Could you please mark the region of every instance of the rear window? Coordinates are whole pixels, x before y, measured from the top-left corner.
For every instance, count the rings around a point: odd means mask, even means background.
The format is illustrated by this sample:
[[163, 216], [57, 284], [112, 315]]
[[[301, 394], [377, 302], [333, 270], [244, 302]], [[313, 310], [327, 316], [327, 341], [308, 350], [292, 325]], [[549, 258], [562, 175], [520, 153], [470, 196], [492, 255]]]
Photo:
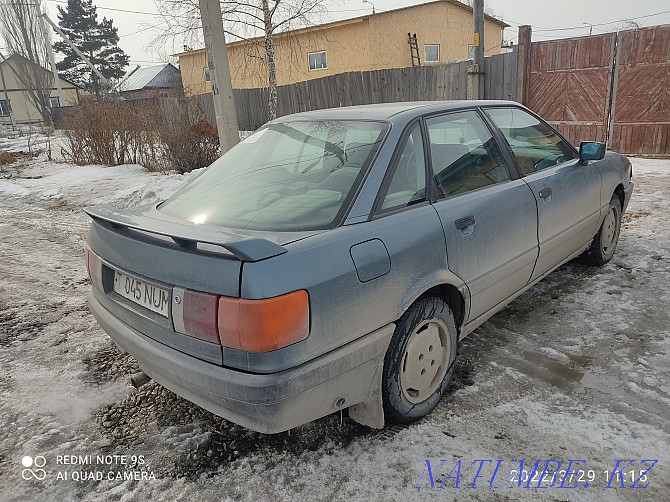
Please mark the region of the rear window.
[[385, 123], [357, 121], [308, 121], [270, 124], [248, 137], [217, 160], [198, 177], [160, 206], [160, 211], [197, 223], [235, 228], [278, 231], [293, 231], [331, 228], [338, 221], [361, 181], [364, 173], [379, 147], [388, 127]]

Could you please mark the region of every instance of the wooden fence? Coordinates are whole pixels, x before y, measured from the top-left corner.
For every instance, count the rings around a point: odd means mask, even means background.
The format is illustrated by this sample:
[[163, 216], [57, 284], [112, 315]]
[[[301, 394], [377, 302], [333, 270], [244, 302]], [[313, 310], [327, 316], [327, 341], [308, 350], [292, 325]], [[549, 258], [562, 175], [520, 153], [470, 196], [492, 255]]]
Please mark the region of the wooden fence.
[[670, 114], [668, 90], [670, 86], [670, 24], [594, 36], [536, 42], [531, 43], [529, 54], [523, 58], [528, 65], [524, 104], [546, 119], [577, 147], [582, 140], [606, 142], [609, 149], [625, 154], [670, 155]]
[[[472, 62], [468, 60], [452, 63], [362, 72], [349, 72], [278, 87], [278, 116], [307, 111], [344, 106], [393, 102], [433, 100], [467, 99], [467, 71]], [[485, 58], [484, 69], [484, 99], [517, 99], [517, 57], [515, 51]], [[239, 129], [244, 130], [255, 130], [267, 121], [268, 88], [233, 89]], [[189, 98], [199, 102], [212, 124], [216, 124], [211, 93]]]

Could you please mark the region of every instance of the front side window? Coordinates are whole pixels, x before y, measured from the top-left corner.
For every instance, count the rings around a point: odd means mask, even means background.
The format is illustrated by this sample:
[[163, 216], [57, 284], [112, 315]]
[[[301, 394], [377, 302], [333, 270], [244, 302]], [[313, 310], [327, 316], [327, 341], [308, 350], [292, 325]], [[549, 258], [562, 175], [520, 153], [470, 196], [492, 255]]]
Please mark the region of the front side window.
[[57, 108], [61, 106], [59, 97], [51, 97], [49, 98], [50, 108]]
[[573, 148], [564, 140], [547, 124], [523, 110], [518, 108], [490, 108], [486, 110], [488, 114], [501, 131], [515, 156], [522, 176], [528, 175], [541, 170], [578, 158]]
[[424, 45], [424, 53], [425, 57], [424, 59], [426, 63], [432, 63], [439, 62], [439, 45]]
[[0, 100], [0, 116], [5, 116], [9, 115], [9, 109], [8, 104], [6, 100]]
[[325, 69], [327, 68], [327, 62], [326, 51], [317, 52], [308, 54], [308, 62], [310, 71], [314, 70]]
[[205, 67], [203, 71], [205, 82], [210, 82], [211, 80], [210, 73], [210, 69], [207, 67]]
[[473, 111], [465, 111], [426, 119], [430, 146], [432, 164], [435, 182], [442, 197], [452, 196], [511, 179], [509, 171], [495, 140], [477, 112]]
[[425, 158], [420, 124], [416, 123], [411, 130], [406, 139], [400, 155], [397, 160], [392, 178], [384, 196], [381, 208], [383, 210], [394, 209], [409, 206], [425, 200], [426, 193]]
[[331, 228], [340, 217], [364, 175], [388, 128], [387, 123], [355, 121], [308, 121], [270, 124], [246, 138], [216, 161], [194, 180], [160, 206], [161, 211], [192, 222], [234, 228], [277, 231], [293, 231]]

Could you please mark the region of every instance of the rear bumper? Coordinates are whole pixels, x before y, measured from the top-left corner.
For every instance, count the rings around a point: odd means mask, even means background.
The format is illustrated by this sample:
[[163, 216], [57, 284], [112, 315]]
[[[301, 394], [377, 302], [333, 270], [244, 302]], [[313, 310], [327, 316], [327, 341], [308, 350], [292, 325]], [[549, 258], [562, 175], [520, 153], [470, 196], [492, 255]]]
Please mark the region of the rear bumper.
[[624, 191], [625, 196], [624, 199], [624, 204], [622, 210], [622, 214], [624, 214], [625, 213], [631, 198], [634, 187], [634, 183], [632, 179], [631, 179], [628, 185]]
[[100, 304], [93, 294], [89, 294], [88, 299], [91, 311], [99, 323], [121, 349], [134, 356], [145, 373], [165, 387], [188, 400], [219, 416], [253, 430], [264, 433], [278, 433], [364, 401], [370, 390], [377, 367], [383, 359], [394, 328], [391, 323], [338, 349], [297, 367], [270, 374], [250, 374], [208, 363], [171, 348], [143, 335], [115, 317]]

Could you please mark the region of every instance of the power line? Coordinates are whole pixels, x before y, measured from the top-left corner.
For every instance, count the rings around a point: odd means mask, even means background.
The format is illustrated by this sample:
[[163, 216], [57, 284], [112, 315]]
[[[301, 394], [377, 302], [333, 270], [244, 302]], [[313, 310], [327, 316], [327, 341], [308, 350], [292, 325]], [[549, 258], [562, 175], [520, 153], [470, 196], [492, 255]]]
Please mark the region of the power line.
[[[591, 24], [593, 26], [602, 26], [639, 19], [661, 15], [670, 13], [670, 10], [656, 13], [640, 16], [622, 19], [615, 21], [600, 23]], [[582, 29], [585, 27], [582, 25], [573, 27], [557, 28], [551, 28], [532, 25], [533, 32], [544, 32], [563, 31], [567, 31], [575, 29]], [[501, 19], [508, 24], [512, 24], [517, 26], [528, 25], [528, 23], [519, 23], [515, 21], [509, 20]]]
[[[99, 6], [95, 5], [97, 10], [105, 10], [124, 13], [129, 13], [134, 14], [155, 16], [159, 16], [159, 14], [155, 12], [139, 11], [124, 9], [108, 7]], [[370, 9], [352, 9], [332, 10], [327, 11], [329, 12], [339, 13], [342, 12], [366, 12]], [[69, 3], [65, 0], [46, 0], [54, 3], [65, 4]], [[385, 12], [385, 11], [378, 9], [377, 8], [377, 12]]]
[[165, 63], [165, 61], [159, 61], [141, 60], [134, 60], [132, 59], [128, 61], [132, 63], [149, 63], [158, 64]]
[[[637, 19], [641, 19], [665, 14], [670, 13], [670, 9], [666, 11], [660, 12], [646, 15], [622, 19], [616, 21], [601, 23], [597, 23], [591, 25], [593, 26], [603, 26], [616, 23], [621, 22], [631, 21]], [[549, 32], [560, 31], [565, 31], [579, 28], [584, 29], [583, 25], [579, 26], [565, 28], [545, 29], [538, 29], [534, 31], [542, 32], [551, 31]]]
[[[105, 10], [125, 13], [138, 14], [143, 15], [158, 16], [158, 14], [144, 11], [137, 11], [133, 10], [121, 9], [109, 7], [95, 6], [97, 10]], [[56, 3], [63, 4], [67, 4], [68, 2], [64, 0], [47, 0]]]
[[119, 38], [122, 38], [130, 36], [147, 31], [151, 29], [155, 28], [155, 26], [148, 26], [146, 27], [133, 32], [127, 34], [119, 35]]

